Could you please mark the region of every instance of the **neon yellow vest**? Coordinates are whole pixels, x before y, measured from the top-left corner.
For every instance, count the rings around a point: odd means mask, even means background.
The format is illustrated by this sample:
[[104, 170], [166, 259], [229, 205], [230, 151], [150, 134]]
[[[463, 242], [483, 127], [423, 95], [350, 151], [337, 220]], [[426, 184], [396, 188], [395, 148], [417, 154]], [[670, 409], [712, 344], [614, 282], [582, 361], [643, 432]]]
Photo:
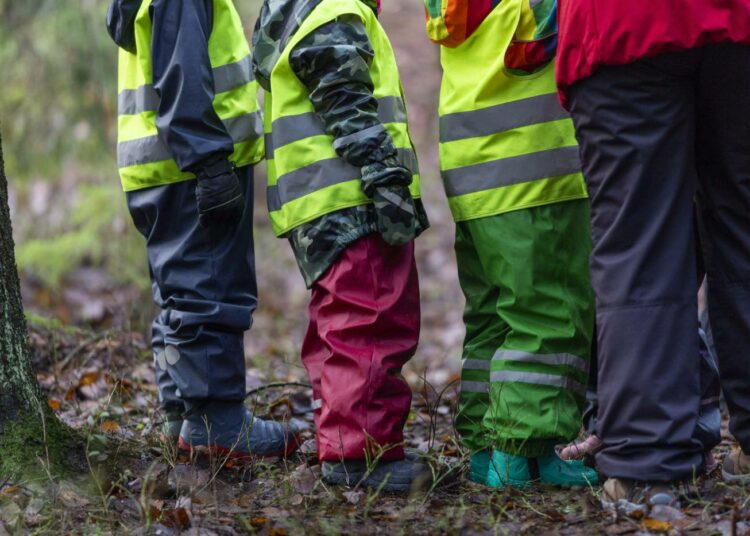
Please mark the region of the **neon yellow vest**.
[[308, 16], [289, 41], [272, 71], [270, 79], [271, 92], [265, 94], [266, 157], [268, 165], [268, 208], [275, 233], [281, 237], [294, 228], [328, 213], [341, 209], [371, 203], [360, 189], [361, 171], [337, 156], [333, 144], [333, 138], [327, 134], [309, 99], [309, 92], [292, 71], [289, 60], [290, 53], [301, 40], [317, 28], [343, 15], [354, 15], [363, 21], [375, 54], [370, 69], [379, 116], [392, 138], [402, 164], [415, 174], [410, 189], [413, 197], [419, 197], [420, 193], [417, 159], [408, 131], [405, 104], [395, 57], [389, 41], [372, 10], [357, 0], [323, 0]]
[[529, 207], [588, 197], [580, 169], [579, 154], [572, 121], [558, 102], [552, 62], [540, 71], [526, 76], [510, 74], [504, 66], [505, 52], [519, 23], [523, 0], [503, 0], [484, 21], [471, 37], [456, 48], [441, 47], [441, 61], [444, 71], [439, 105], [440, 125], [440, 140], [439, 151], [441, 172], [451, 211], [456, 221], [469, 220]]
[[[160, 100], [153, 87], [151, 50], [152, 22], [149, 13], [151, 0], [143, 0], [135, 21], [136, 53], [132, 54], [121, 49], [119, 55], [118, 114], [118, 164], [123, 190], [128, 191], [191, 179], [195, 176], [180, 170], [169, 149], [159, 138], [156, 123], [156, 113]], [[238, 167], [258, 162], [263, 156], [262, 116], [257, 99], [259, 87], [252, 74], [250, 51], [239, 16], [230, 0], [213, 0], [213, 28], [208, 44], [215, 85], [214, 109], [234, 141], [234, 152], [229, 158]]]

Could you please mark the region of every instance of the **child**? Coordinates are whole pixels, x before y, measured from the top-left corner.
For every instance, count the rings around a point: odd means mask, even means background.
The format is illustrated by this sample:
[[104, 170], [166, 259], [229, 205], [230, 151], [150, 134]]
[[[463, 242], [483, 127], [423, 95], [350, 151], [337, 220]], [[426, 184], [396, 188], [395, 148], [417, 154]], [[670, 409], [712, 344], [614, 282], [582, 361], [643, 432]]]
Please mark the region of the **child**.
[[441, 45], [441, 59], [444, 72], [440, 101], [440, 161], [445, 188], [456, 224], [456, 249], [460, 282], [467, 301], [464, 317], [466, 327], [459, 413], [455, 425], [471, 455], [470, 480], [493, 487], [526, 486], [533, 482], [570, 486], [596, 484], [597, 474], [579, 461], [565, 462], [555, 454], [554, 445], [572, 440], [579, 433], [593, 329], [594, 309], [587, 262], [590, 249], [589, 210], [572, 123], [557, 100], [553, 60], [556, 41], [556, 8], [554, 0], [535, 2], [533, 9], [527, 0], [507, 0], [479, 3], [427, 0], [428, 35]]
[[154, 321], [152, 342], [161, 407], [167, 417], [164, 436], [187, 450], [200, 445], [217, 455], [239, 458], [288, 454], [297, 446], [295, 425], [257, 419], [245, 406], [245, 367], [243, 332], [249, 329], [257, 301], [252, 233], [253, 165], [263, 157], [263, 139], [256, 84], [249, 69], [250, 50], [232, 0], [174, 2], [166, 0], [112, 0], [107, 19], [108, 30], [119, 47], [119, 108], [118, 165], [130, 212], [146, 243], [154, 300], [160, 311]]
[[388, 38], [377, 20], [377, 4], [362, 0], [265, 0], [255, 29], [253, 66], [257, 80], [265, 90], [266, 153], [268, 162], [268, 207], [276, 235], [288, 238], [307, 286], [311, 289], [308, 330], [302, 348], [302, 358], [313, 387], [317, 443], [323, 479], [330, 484], [366, 485], [388, 491], [405, 491], [430, 475], [425, 465], [403, 453], [403, 428], [410, 409], [411, 392], [400, 371], [416, 350], [420, 323], [419, 292], [413, 239], [429, 226], [421, 201], [416, 157], [408, 132], [405, 106], [396, 63]]

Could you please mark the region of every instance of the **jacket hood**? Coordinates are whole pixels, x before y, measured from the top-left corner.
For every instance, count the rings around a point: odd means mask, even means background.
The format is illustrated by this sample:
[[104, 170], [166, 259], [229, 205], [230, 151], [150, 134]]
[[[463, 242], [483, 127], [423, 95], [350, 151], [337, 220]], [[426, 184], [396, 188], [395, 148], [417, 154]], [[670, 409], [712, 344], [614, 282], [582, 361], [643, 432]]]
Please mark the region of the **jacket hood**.
[[[253, 68], [256, 79], [266, 91], [270, 91], [270, 75], [286, 45], [288, 41], [310, 13], [322, 0], [264, 0], [262, 7], [254, 29], [252, 41], [253, 49]], [[380, 0], [357, 0], [363, 2], [377, 14]]]
[[112, 0], [107, 13], [106, 22], [108, 33], [116, 44], [120, 47], [131, 53], [135, 53], [136, 49], [135, 40], [135, 20], [143, 0]]

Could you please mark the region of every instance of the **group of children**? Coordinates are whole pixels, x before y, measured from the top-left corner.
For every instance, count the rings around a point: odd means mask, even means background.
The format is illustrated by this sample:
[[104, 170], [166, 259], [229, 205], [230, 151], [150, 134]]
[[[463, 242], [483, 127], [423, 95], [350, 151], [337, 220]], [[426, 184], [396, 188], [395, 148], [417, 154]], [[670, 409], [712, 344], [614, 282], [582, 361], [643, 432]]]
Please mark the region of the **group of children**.
[[[275, 234], [288, 239], [310, 292], [309, 323], [301, 357], [311, 380], [318, 452], [324, 480], [332, 484], [363, 484], [389, 491], [406, 491], [434, 476], [418, 455], [403, 448], [403, 430], [411, 405], [411, 391], [400, 370], [416, 351], [420, 325], [420, 299], [413, 240], [430, 226], [420, 196], [419, 173], [395, 56], [378, 18], [379, 6], [374, 0], [264, 0], [249, 50], [232, 0], [112, 0], [107, 27], [120, 47], [118, 164], [133, 219], [146, 238], [155, 301], [162, 309], [154, 324], [153, 344], [162, 407], [170, 424], [164, 432], [188, 450], [200, 445], [233, 457], [287, 455], [297, 446], [297, 426], [258, 419], [244, 405], [244, 357], [241, 340], [257, 304], [252, 239], [252, 167], [264, 154], [268, 165], [267, 204]], [[469, 479], [491, 487], [526, 486], [535, 481], [564, 486], [596, 484], [597, 473], [579, 461], [562, 461], [554, 446], [573, 440], [580, 430], [593, 337], [594, 309], [588, 266], [590, 249], [589, 208], [572, 122], [557, 100], [554, 72], [557, 29], [555, 1], [497, 0], [481, 3], [426, 0], [428, 35], [440, 45], [443, 76], [439, 108], [441, 174], [456, 227], [457, 274], [466, 300], [460, 403], [455, 427], [471, 457]], [[259, 85], [264, 91], [262, 115], [256, 97]]]

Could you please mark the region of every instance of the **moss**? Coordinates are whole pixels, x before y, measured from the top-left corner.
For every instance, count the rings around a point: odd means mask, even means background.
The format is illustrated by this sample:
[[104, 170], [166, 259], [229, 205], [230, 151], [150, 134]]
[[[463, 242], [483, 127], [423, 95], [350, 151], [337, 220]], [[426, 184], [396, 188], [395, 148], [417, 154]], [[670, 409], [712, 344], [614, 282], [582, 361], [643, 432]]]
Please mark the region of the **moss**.
[[46, 411], [43, 421], [40, 415], [25, 414], [15, 420], [5, 423], [0, 438], [0, 478], [17, 478], [22, 475], [24, 479], [49, 473], [56, 477], [69, 471], [79, 469], [81, 465], [82, 442], [75, 432], [58, 420], [51, 412]]

